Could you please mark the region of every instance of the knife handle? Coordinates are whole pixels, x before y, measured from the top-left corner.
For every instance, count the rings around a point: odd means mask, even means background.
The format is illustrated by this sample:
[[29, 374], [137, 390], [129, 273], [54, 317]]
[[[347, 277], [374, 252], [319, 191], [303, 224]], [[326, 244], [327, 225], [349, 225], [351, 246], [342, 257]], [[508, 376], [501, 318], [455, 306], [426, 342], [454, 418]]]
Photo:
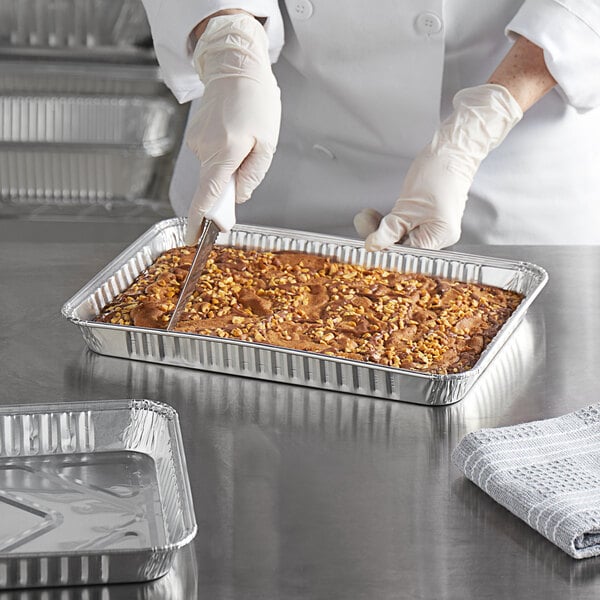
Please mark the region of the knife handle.
[[223, 192], [219, 198], [207, 213], [191, 213], [188, 217], [187, 223], [184, 234], [184, 243], [188, 245], [193, 245], [197, 243], [204, 225], [205, 218], [213, 222], [220, 231], [226, 232], [230, 230], [236, 222], [235, 213], [235, 173], [224, 187]]
[[224, 187], [222, 195], [205, 215], [206, 218], [211, 220], [216, 224], [220, 231], [227, 232], [236, 224], [235, 207], [235, 197], [236, 193], [235, 178], [234, 174]]

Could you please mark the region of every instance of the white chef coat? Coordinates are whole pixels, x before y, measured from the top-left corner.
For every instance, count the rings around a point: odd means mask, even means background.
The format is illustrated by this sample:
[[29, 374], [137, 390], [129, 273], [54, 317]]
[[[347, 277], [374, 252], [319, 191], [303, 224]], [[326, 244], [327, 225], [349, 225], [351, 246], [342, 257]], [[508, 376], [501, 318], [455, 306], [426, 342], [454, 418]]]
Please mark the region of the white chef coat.
[[[459, 89], [484, 83], [509, 50], [513, 34], [521, 34], [544, 49], [546, 63], [559, 85], [530, 109], [501, 145], [484, 160], [472, 186], [463, 221], [462, 243], [577, 244], [600, 243], [600, 94], [600, 3], [594, 0], [393, 0], [333, 2], [326, 0], [251, 0], [144, 0], [165, 80], [180, 101], [197, 100], [204, 89], [193, 68], [188, 45], [189, 32], [203, 18], [223, 8], [241, 8], [264, 18], [275, 74], [282, 92], [282, 123], [279, 145], [270, 171], [249, 202], [237, 208], [238, 222], [355, 236], [351, 218], [367, 205], [385, 213], [393, 207], [409, 164], [451, 110], [451, 100]], [[184, 145], [177, 163], [171, 187], [171, 200], [177, 213], [185, 216], [198, 179], [199, 162]]]

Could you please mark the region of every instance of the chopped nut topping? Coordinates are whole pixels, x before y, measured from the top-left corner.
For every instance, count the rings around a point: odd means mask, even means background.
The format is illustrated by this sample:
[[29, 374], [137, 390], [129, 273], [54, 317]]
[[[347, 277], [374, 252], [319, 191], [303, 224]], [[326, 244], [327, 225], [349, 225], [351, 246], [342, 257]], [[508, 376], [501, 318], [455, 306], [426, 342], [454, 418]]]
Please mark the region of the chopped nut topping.
[[[177, 326], [179, 331], [259, 342], [430, 373], [455, 373], [470, 369], [502, 325], [523, 299], [518, 293], [476, 283], [463, 283], [420, 274], [397, 272], [337, 262], [333, 259], [299, 252], [266, 252], [216, 246]], [[194, 255], [195, 247], [184, 247], [165, 252], [124, 291], [102, 310], [99, 321], [121, 325], [166, 328]]]

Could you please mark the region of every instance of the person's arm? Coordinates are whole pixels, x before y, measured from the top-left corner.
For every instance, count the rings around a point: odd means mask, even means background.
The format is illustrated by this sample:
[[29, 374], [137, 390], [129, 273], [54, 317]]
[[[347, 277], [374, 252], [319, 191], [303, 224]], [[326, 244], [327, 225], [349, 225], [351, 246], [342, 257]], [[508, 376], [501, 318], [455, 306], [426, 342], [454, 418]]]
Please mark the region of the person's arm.
[[406, 176], [400, 196], [391, 212], [384, 217], [372, 209], [365, 209], [355, 217], [354, 222], [358, 233], [366, 239], [365, 245], [368, 250], [380, 250], [399, 242], [410, 246], [437, 249], [449, 246], [457, 242], [461, 233], [461, 222], [469, 190], [480, 164], [492, 149], [498, 146], [521, 118], [524, 112], [553, 88], [556, 83], [545, 64], [543, 50], [523, 37], [519, 37], [486, 84], [460, 91], [454, 98], [454, 111], [441, 125], [430, 144], [421, 151], [412, 164]]
[[524, 37], [519, 36], [505, 57], [490, 77], [487, 83], [501, 85], [507, 89], [519, 104], [524, 112], [532, 106], [556, 85], [556, 81], [548, 69], [544, 57], [543, 50]]
[[204, 92], [204, 84], [199, 78], [190, 59], [199, 36], [195, 33], [192, 41], [190, 34], [203, 21], [208, 21], [210, 16], [220, 12], [222, 16], [235, 16], [227, 11], [243, 10], [253, 15], [264, 25], [263, 29], [267, 36], [270, 63], [276, 62], [284, 43], [284, 29], [282, 16], [278, 0], [237, 0], [232, 4], [232, 0], [179, 0], [172, 2], [161, 0], [142, 0], [151, 30], [154, 48], [164, 81], [179, 102], [183, 103], [200, 98]]

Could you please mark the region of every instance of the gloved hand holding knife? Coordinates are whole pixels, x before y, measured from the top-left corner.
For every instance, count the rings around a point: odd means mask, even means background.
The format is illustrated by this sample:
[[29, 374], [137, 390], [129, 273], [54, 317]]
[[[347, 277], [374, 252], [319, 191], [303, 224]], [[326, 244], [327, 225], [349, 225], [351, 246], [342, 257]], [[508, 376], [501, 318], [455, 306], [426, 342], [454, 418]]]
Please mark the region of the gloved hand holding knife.
[[237, 13], [211, 17], [196, 45], [193, 57], [193, 64], [205, 87], [198, 111], [193, 116], [188, 130], [186, 142], [201, 163], [200, 178], [188, 215], [188, 226], [185, 240], [188, 245], [196, 243], [204, 216], [221, 196], [228, 182], [235, 178], [235, 202], [241, 203], [246, 201], [264, 177], [271, 163], [278, 139], [281, 114], [280, 91], [272, 71], [268, 51], [268, 38], [261, 23], [249, 13]]
[[264, 177], [271, 163], [278, 139], [281, 112], [280, 93], [270, 65], [267, 36], [260, 22], [248, 13], [235, 10], [235, 14], [213, 16], [208, 22], [197, 43], [193, 56], [193, 64], [205, 88], [199, 109], [192, 118], [186, 141], [201, 163], [199, 182], [190, 207], [184, 240], [187, 245], [199, 244], [167, 329], [173, 330], [194, 290], [219, 231], [229, 231], [235, 223], [235, 203], [245, 202]]

